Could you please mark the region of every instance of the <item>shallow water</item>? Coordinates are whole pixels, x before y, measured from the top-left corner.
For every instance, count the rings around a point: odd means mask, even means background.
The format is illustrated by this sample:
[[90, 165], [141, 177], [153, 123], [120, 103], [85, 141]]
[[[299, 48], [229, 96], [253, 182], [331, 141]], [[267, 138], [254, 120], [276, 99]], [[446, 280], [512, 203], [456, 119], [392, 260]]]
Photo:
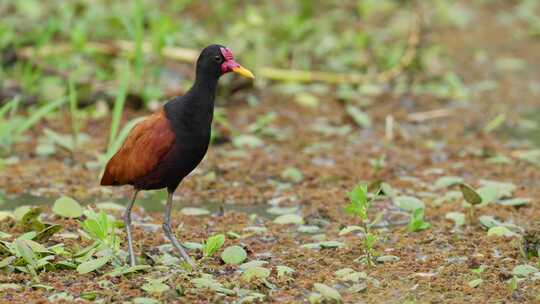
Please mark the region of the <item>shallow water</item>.
[[[209, 202], [201, 204], [193, 205], [181, 201], [175, 198], [173, 208], [177, 210], [188, 207], [200, 208], [208, 210], [212, 214], [219, 214], [222, 212], [241, 212], [249, 214], [255, 214], [264, 217], [270, 217], [266, 211], [270, 206], [264, 203], [250, 204], [223, 204], [215, 202]], [[36, 206], [52, 206], [57, 197], [41, 197], [29, 194], [12, 197], [7, 197], [0, 194], [0, 210], [13, 210], [18, 207], [25, 205]], [[155, 194], [137, 198], [136, 205], [141, 206], [146, 212], [161, 212], [165, 210], [165, 200], [157, 197]], [[115, 203], [124, 206], [128, 205], [129, 199], [127, 198], [108, 200], [98, 200], [90, 198], [90, 199], [79, 201], [83, 205], [89, 205], [106, 201]]]

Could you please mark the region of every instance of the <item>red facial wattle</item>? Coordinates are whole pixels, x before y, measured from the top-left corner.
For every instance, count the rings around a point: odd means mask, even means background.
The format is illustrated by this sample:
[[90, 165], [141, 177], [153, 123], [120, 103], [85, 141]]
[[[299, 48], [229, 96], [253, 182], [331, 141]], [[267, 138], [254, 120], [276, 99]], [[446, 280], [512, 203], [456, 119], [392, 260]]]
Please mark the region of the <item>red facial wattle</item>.
[[225, 60], [221, 65], [221, 70], [222, 74], [224, 74], [230, 72], [234, 72], [239, 74], [245, 77], [253, 79], [254, 75], [248, 70], [244, 68], [234, 60], [234, 57], [230, 49], [222, 47], [220, 49], [221, 53]]
[[220, 50], [222, 55], [225, 59], [221, 66], [221, 72], [224, 74], [230, 72], [235, 68], [240, 66], [234, 59], [234, 57], [231, 50], [227, 48], [221, 47]]

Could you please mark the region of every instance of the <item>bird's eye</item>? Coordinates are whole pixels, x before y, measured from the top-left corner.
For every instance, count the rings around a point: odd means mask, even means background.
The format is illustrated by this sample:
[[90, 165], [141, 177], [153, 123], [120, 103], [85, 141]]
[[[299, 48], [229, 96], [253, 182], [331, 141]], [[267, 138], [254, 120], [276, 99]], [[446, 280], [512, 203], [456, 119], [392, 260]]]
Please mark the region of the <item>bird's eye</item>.
[[217, 62], [221, 62], [222, 58], [221, 60], [221, 56], [217, 55], [215, 57], [214, 55], [214, 60]]

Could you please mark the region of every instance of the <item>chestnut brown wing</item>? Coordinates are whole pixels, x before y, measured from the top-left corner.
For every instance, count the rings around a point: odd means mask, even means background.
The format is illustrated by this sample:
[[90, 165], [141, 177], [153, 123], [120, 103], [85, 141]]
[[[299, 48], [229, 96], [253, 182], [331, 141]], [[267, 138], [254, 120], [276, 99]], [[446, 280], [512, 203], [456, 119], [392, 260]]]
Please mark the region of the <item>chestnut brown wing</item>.
[[164, 110], [161, 109], [136, 125], [129, 134], [122, 146], [114, 156], [110, 160], [107, 165], [101, 181], [101, 185], [119, 185], [132, 184], [152, 171], [173, 146], [175, 141], [175, 135], [171, 128], [169, 120], [166, 118]]

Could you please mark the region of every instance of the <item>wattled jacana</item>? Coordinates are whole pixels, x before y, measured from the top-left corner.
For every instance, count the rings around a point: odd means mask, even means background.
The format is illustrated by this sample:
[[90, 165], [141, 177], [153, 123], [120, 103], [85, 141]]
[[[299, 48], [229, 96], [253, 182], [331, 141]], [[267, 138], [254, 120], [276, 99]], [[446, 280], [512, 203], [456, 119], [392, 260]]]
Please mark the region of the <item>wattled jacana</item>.
[[180, 244], [170, 226], [170, 217], [173, 194], [182, 180], [186, 176], [200, 163], [207, 151], [209, 143], [217, 83], [220, 76], [232, 71], [248, 78], [254, 78], [253, 74], [235, 61], [232, 52], [226, 47], [219, 45], [210, 45], [201, 52], [196, 64], [196, 76], [194, 84], [186, 94], [175, 98], [167, 102], [164, 107], [135, 126], [126, 139], [123, 145], [108, 163], [100, 184], [104, 186], [132, 185], [135, 191], [132, 199], [125, 211], [124, 219], [127, 235], [130, 265], [135, 265], [131, 227], [131, 210], [136, 199], [137, 193], [141, 190], [147, 190], [167, 188], [168, 194], [163, 225], [164, 233], [171, 242], [173, 246], [185, 261], [194, 266], [193, 262]]

